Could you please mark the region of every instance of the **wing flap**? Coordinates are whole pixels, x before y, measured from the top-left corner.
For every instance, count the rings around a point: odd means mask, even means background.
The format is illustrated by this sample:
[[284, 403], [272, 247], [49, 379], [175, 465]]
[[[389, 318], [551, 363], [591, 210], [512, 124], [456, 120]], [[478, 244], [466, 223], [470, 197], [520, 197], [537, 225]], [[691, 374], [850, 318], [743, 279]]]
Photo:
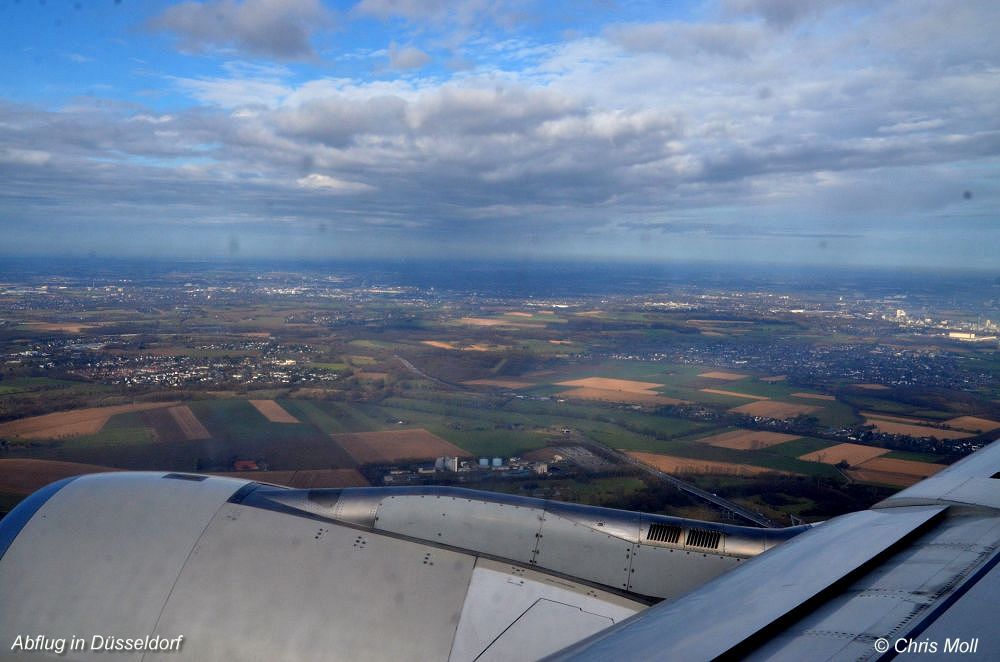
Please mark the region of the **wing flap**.
[[556, 655], [551, 659], [610, 659], [624, 649], [634, 658], [651, 658], [666, 654], [675, 659], [709, 659], [732, 653], [744, 646], [750, 646], [823, 596], [827, 591], [848, 580], [912, 536], [917, 535], [942, 515], [946, 506], [916, 506], [858, 512], [821, 525], [767, 553], [748, 561], [737, 569], [673, 601], [661, 604]]

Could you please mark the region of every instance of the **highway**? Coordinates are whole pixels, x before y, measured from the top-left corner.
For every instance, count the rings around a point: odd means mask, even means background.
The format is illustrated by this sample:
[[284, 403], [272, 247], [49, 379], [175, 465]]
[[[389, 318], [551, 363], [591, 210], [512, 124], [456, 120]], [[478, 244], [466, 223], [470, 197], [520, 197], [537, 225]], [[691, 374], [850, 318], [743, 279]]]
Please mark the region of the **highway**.
[[[633, 465], [661, 480], [668, 482], [675, 486], [682, 491], [695, 497], [713, 504], [718, 507], [748, 521], [765, 528], [776, 528], [777, 524], [763, 515], [743, 507], [708, 491], [699, 488], [683, 480], [655, 468], [631, 457], [626, 454], [599, 444], [599, 450], [604, 454], [612, 454], [619, 462]], [[597, 446], [596, 444], [587, 444]]]

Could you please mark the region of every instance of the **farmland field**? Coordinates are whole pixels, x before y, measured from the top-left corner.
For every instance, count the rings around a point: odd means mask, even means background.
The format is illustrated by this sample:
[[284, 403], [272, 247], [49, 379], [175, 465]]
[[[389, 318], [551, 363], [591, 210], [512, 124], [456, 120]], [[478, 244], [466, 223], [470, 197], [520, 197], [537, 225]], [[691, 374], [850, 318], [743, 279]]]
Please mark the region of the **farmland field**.
[[188, 406], [182, 406], [172, 407], [167, 410], [179, 428], [184, 437], [188, 440], [194, 440], [210, 438], [210, 434], [197, 418]]
[[769, 473], [787, 473], [766, 468], [741, 464], [702, 460], [653, 453], [630, 451], [628, 455], [663, 472], [681, 474], [687, 473], [696, 474], [713, 474], [742, 476], [757, 475]]
[[761, 396], [726, 390], [708, 388], [704, 388], [699, 390], [704, 393], [709, 393], [743, 399], [758, 400], [769, 400], [769, 397]]
[[954, 428], [971, 432], [979, 433], [991, 431], [1000, 428], [1000, 422], [982, 418], [970, 416], [962, 416], [945, 421], [946, 424]]
[[273, 400], [248, 400], [253, 406], [272, 423], [299, 423], [300, 421], [290, 414], [277, 403]]
[[681, 404], [682, 400], [648, 392], [612, 390], [582, 387], [573, 389], [559, 393], [560, 398], [591, 400], [616, 403], [630, 403], [654, 405], [664, 405]]
[[629, 393], [653, 393], [653, 389], [659, 388], [664, 385], [657, 383], [620, 379], [597, 377], [588, 377], [586, 378], [558, 382], [558, 385], [592, 389], [606, 391], [619, 391]]
[[820, 410], [820, 407], [809, 405], [804, 405], [782, 402], [771, 400], [761, 400], [734, 408], [731, 411], [748, 415], [779, 419], [786, 419], [805, 414], [811, 414]]
[[16, 420], [0, 424], [0, 437], [27, 439], [49, 439], [88, 435], [98, 433], [111, 417], [119, 414], [175, 406], [177, 402], [156, 402], [93, 408], [79, 409]]
[[332, 439], [340, 446], [345, 449], [358, 464], [379, 463], [390, 463], [402, 460], [426, 460], [443, 456], [468, 457], [470, 454], [424, 429], [355, 433], [332, 435]]
[[870, 417], [866, 417], [866, 424], [873, 425], [880, 432], [890, 434], [902, 434], [917, 437], [934, 437], [942, 440], [967, 438], [973, 436], [973, 433], [956, 430], [949, 430]]
[[859, 465], [874, 458], [890, 452], [886, 449], [850, 443], [843, 443], [801, 456], [801, 460], [817, 462], [834, 465], [845, 461], [852, 466]]
[[749, 376], [746, 374], [721, 371], [708, 371], [710, 372], [699, 373], [699, 377], [714, 379], [728, 381], [736, 381], [744, 379]]
[[707, 444], [713, 446], [742, 450], [755, 450], [789, 442], [800, 438], [794, 435], [765, 431], [737, 430], [706, 437], [698, 440], [699, 443]]

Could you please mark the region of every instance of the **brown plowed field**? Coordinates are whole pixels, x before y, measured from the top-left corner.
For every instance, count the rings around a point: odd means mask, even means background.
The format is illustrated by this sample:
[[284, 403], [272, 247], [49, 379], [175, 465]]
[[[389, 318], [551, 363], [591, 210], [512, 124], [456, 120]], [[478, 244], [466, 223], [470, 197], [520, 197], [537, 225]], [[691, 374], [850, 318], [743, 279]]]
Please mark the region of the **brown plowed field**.
[[80, 409], [15, 420], [0, 424], [0, 437], [30, 439], [48, 439], [87, 435], [98, 433], [110, 418], [118, 414], [176, 406], [178, 402], [157, 402], [94, 408]]
[[724, 390], [707, 388], [704, 388], [700, 391], [707, 393], [729, 396], [734, 397], [759, 401], [769, 400], [770, 398], [762, 396]]
[[971, 432], [980, 433], [987, 432], [995, 429], [1000, 428], [1000, 422], [982, 418], [970, 416], [962, 416], [945, 421], [947, 424], [954, 428]]
[[487, 327], [494, 326], [517, 326], [517, 324], [506, 320], [490, 318], [483, 318], [467, 317], [465, 318], [461, 318], [457, 321], [463, 324], [475, 326], [483, 326]]
[[248, 400], [252, 405], [271, 422], [278, 423], [300, 423], [300, 421], [289, 413], [273, 400]]
[[618, 391], [632, 393], [653, 393], [653, 389], [663, 386], [662, 384], [656, 383], [608, 378], [592, 377], [567, 381], [558, 382], [558, 385], [611, 391]]
[[948, 430], [920, 425], [910, 424], [874, 418], [865, 418], [865, 424], [874, 425], [877, 430], [882, 433], [907, 435], [917, 437], [934, 437], [941, 440], [969, 438], [974, 434], [958, 430]]
[[96, 325], [80, 323], [59, 323], [37, 322], [25, 322], [24, 325], [29, 326], [36, 330], [43, 331], [57, 331], [78, 334], [85, 330], [95, 328]]
[[425, 460], [444, 456], [459, 457], [468, 457], [472, 454], [423, 429], [411, 429], [376, 432], [334, 434], [330, 437], [360, 464], [379, 463], [391, 463], [403, 460]]
[[920, 478], [924, 478], [935, 474], [945, 468], [945, 465], [916, 461], [881, 457], [877, 457], [862, 464], [860, 468], [864, 470], [874, 470], [893, 473], [904, 474]]
[[535, 385], [529, 382], [503, 379], [479, 379], [463, 382], [464, 384], [476, 386], [490, 386], [515, 389], [522, 388], [529, 388]]
[[360, 473], [353, 469], [326, 469], [320, 470], [233, 472], [219, 473], [215, 475], [282, 485], [300, 489], [323, 488], [352, 487], [366, 487], [370, 485]]
[[834, 465], [846, 460], [853, 468], [889, 452], [885, 449], [850, 443], [842, 443], [837, 445], [800, 456], [798, 459], [826, 464]]
[[713, 446], [741, 450], [755, 450], [772, 446], [801, 438], [796, 435], [765, 431], [743, 430], [737, 430], [699, 439], [698, 442]]
[[211, 439], [211, 435], [187, 405], [182, 406], [172, 407], [167, 410], [180, 429], [184, 437], [188, 440]]
[[0, 492], [27, 495], [48, 484], [66, 477], [85, 474], [107, 472], [121, 470], [111, 467], [79, 463], [32, 459], [0, 459]]
[[890, 387], [880, 384], [866, 383], [861, 384], [856, 384], [855, 387], [866, 390], [889, 390]]
[[436, 348], [453, 350], [457, 348], [453, 342], [443, 341], [425, 340], [420, 343]]
[[625, 403], [659, 405], [669, 405], [680, 404], [685, 401], [646, 391], [626, 391], [591, 388], [577, 388], [557, 394], [559, 397], [573, 399], [595, 400], [599, 401]]
[[756, 475], [770, 473], [776, 473], [788, 475], [788, 473], [765, 468], [740, 464], [695, 459], [644, 452], [628, 451], [627, 454], [637, 460], [667, 473], [686, 473], [736, 475]]
[[901, 487], [908, 487], [945, 468], [943, 465], [894, 459], [881, 457], [877, 457], [864, 463], [856, 469], [848, 470], [847, 474], [859, 481], [877, 483]]
[[796, 404], [771, 400], [762, 400], [742, 405], [729, 411], [747, 414], [753, 416], [759, 416], [777, 419], [784, 419], [791, 418], [803, 414], [809, 414], [819, 410], [821, 407], [809, 405]]
[[860, 413], [863, 417], [909, 424], [920, 425], [933, 425], [934, 421], [926, 419], [885, 414], [879, 412], [861, 411]]
[[800, 398], [821, 400], [828, 401], [835, 401], [836, 397], [831, 395], [811, 393], [801, 392], [796, 392], [791, 394], [791, 396]]
[[729, 381], [733, 381], [745, 379], [749, 375], [724, 371], [710, 371], [697, 375], [700, 377]]

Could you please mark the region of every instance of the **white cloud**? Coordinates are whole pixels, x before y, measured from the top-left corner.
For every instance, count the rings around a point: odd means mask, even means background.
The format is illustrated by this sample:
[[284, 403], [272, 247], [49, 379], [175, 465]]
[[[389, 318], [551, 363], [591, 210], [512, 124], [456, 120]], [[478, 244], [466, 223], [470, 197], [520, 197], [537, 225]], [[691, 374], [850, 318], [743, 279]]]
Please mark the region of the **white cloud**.
[[326, 175], [313, 173], [296, 180], [297, 185], [302, 188], [322, 191], [337, 194], [349, 194], [360, 193], [374, 190], [374, 187], [360, 182], [354, 182], [340, 179]]
[[45, 151], [32, 149], [5, 148], [0, 153], [0, 163], [5, 163], [17, 165], [42, 166], [48, 164], [53, 156], [50, 153]]

